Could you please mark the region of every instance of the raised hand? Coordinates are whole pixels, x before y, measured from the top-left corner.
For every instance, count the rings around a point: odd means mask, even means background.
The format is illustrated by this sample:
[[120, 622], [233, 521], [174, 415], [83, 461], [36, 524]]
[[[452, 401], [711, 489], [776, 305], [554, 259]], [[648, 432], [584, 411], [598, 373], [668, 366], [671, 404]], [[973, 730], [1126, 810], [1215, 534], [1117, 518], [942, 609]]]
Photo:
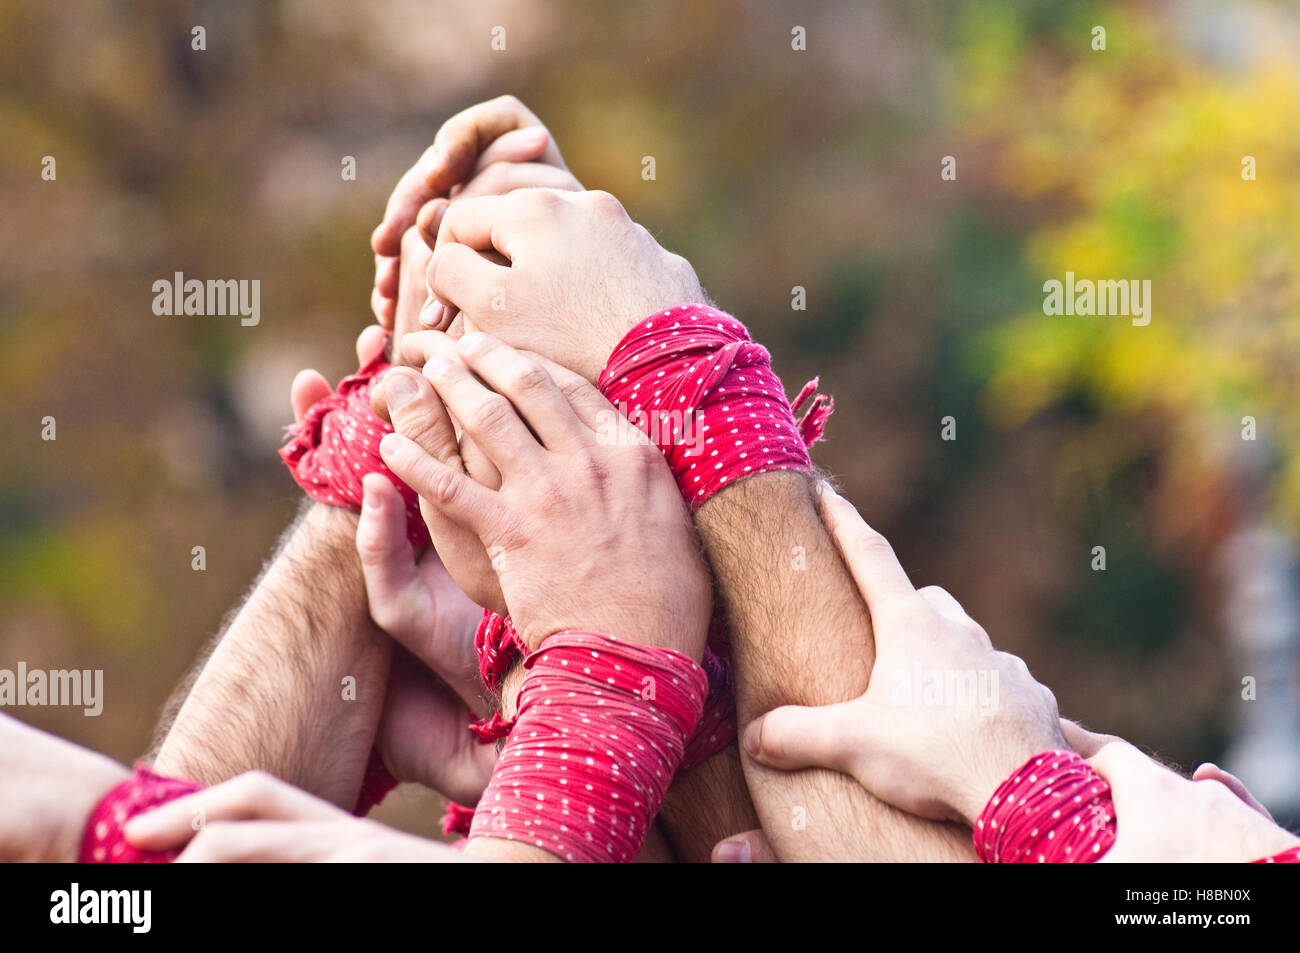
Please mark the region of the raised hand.
[[[539, 188], [519, 190], [506, 195], [457, 200], [444, 214], [428, 273], [428, 286], [435, 300], [420, 321], [436, 330], [445, 330], [456, 308], [465, 318], [465, 329], [488, 331], [512, 346], [540, 353], [594, 382], [616, 344], [638, 322], [669, 306], [705, 300], [704, 292], [688, 261], [663, 249], [645, 229], [631, 220], [617, 199], [605, 192], [571, 192]], [[403, 343], [404, 362], [418, 366], [426, 357], [414, 334]], [[505, 257], [506, 264], [486, 257], [493, 252]]]
[[403, 238], [412, 228], [432, 249], [443, 215], [452, 199], [509, 192], [517, 188], [536, 187], [576, 189], [583, 187], [568, 171], [554, 141], [539, 119], [514, 97], [507, 95], [470, 107], [446, 121], [436, 135], [433, 144], [401, 178], [388, 201], [383, 220], [371, 236], [376, 265], [372, 307], [381, 325], [393, 328], [398, 302], [399, 275], [410, 252]]
[[380, 449], [388, 466], [420, 494], [426, 518], [445, 519], [472, 532], [489, 553], [517, 633], [530, 648], [536, 648], [549, 634], [566, 629], [597, 631], [618, 639], [669, 648], [699, 658], [711, 610], [709, 578], [676, 483], [659, 451], [590, 386], [569, 399], [540, 362], [483, 333], [462, 337], [457, 348], [464, 365], [438, 356], [426, 363], [423, 376], [405, 372], [421, 400], [439, 399], [493, 462], [502, 482], [493, 490], [440, 459], [426, 447], [410, 402], [391, 411], [396, 433], [387, 436]]
[[762, 764], [785, 769], [819, 766], [850, 774], [878, 798], [919, 816], [972, 823], [1001, 782], [1036, 752], [1065, 747], [1054, 695], [1032, 677], [1021, 659], [993, 649], [987, 634], [947, 591], [934, 587], [915, 590], [886, 540], [863, 521], [851, 504], [823, 485], [823, 515], [868, 606], [876, 639], [877, 656], [867, 691], [857, 699], [827, 707], [779, 707], [751, 723], [744, 732], [744, 746]]

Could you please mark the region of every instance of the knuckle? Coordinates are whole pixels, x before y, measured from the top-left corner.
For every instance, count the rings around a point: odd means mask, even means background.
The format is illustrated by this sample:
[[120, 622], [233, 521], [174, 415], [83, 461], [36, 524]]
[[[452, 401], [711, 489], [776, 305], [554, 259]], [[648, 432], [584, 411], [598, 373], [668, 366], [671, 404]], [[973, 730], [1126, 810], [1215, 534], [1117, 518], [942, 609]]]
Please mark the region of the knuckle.
[[626, 218], [626, 212], [620, 201], [612, 194], [603, 190], [594, 190], [586, 193], [590, 205], [600, 216], [612, 218]]
[[530, 204], [541, 214], [555, 214], [563, 206], [565, 201], [561, 192], [547, 188], [535, 188], [531, 189], [519, 190], [510, 194], [518, 196], [520, 201]]
[[452, 506], [460, 496], [462, 485], [461, 480], [457, 474], [449, 470], [442, 470], [435, 475], [429, 486], [429, 497], [431, 502], [440, 507]]
[[273, 777], [268, 773], [259, 769], [254, 769], [241, 776], [239, 780], [239, 794], [248, 802], [259, 802], [269, 797], [275, 789], [276, 783]]
[[526, 360], [516, 373], [514, 382], [517, 389], [525, 393], [535, 393], [549, 387], [552, 383], [550, 376], [542, 365], [534, 360]]
[[510, 404], [506, 399], [497, 395], [491, 395], [480, 402], [471, 413], [469, 423], [470, 430], [485, 432], [491, 432], [499, 430], [503, 427], [513, 412]]
[[877, 557], [894, 557], [894, 551], [892, 546], [882, 534], [873, 529], [864, 526], [855, 530], [851, 542], [852, 548], [868, 556]]

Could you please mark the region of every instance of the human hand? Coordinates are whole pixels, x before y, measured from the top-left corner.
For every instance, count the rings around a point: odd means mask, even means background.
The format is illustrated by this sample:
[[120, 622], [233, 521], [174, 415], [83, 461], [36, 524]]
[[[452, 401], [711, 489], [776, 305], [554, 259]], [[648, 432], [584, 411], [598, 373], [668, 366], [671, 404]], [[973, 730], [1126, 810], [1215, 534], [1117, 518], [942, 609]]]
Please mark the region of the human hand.
[[[665, 251], [644, 228], [631, 220], [617, 199], [605, 192], [570, 192], [539, 188], [515, 191], [507, 195], [460, 199], [443, 216], [434, 253], [428, 268], [428, 287], [436, 302], [420, 319], [426, 326], [445, 331], [452, 308], [462, 312], [466, 330], [488, 331], [512, 346], [537, 352], [595, 381], [614, 347], [632, 327], [657, 311], [686, 302], [706, 300], [692, 266], [683, 257]], [[416, 364], [420, 354], [403, 347], [404, 361]], [[494, 251], [510, 262], [502, 265], [484, 256]]]
[[1268, 857], [1300, 845], [1300, 839], [1276, 825], [1243, 788], [1238, 792], [1218, 779], [1187, 780], [1153, 761], [1129, 743], [1117, 740], [1102, 747], [1089, 761], [1094, 770], [1109, 783], [1116, 817], [1116, 842], [1103, 858], [1102, 862], [1244, 862]]
[[419, 784], [461, 804], [473, 804], [479, 799], [490, 778], [498, 753], [496, 744], [482, 744], [469, 728], [471, 714], [478, 718], [482, 713], [470, 709], [453, 690], [432, 671], [407, 652], [399, 649], [395, 654], [375, 743], [380, 759], [390, 774], [399, 781]]
[[373, 821], [356, 818], [341, 809], [265, 773], [255, 771], [167, 803], [131, 819], [122, 829], [126, 840], [141, 850], [163, 851], [184, 846], [177, 862], [456, 862], [460, 856], [442, 844], [398, 832]]
[[110, 789], [130, 776], [129, 770], [109, 758], [32, 727], [0, 713], [0, 800], [6, 807], [0, 814], [0, 862], [71, 862], [77, 860], [88, 820], [97, 803]]
[[[407, 372], [417, 403], [395, 401], [395, 388], [386, 389], [395, 433], [385, 437], [380, 450], [388, 466], [419, 493], [432, 535], [441, 519], [471, 531], [491, 554], [503, 597], [521, 640], [534, 651], [549, 634], [566, 629], [591, 630], [628, 641], [673, 649], [699, 659], [712, 606], [709, 579], [680, 493], [663, 457], [647, 438], [615, 411], [592, 386], [563, 391], [539, 360], [521, 353], [484, 333], [462, 337], [457, 347], [463, 365], [439, 356], [426, 363], [423, 376]], [[435, 394], [491, 460], [502, 480], [495, 491], [446, 463], [421, 442], [423, 432], [406, 409], [430, 402]]]
[[458, 589], [432, 547], [417, 556], [407, 537], [405, 504], [391, 482], [382, 475], [372, 474], [363, 479], [364, 500], [357, 530], [357, 547], [363, 570], [370, 614], [374, 622], [406, 650], [396, 653], [375, 745], [386, 768], [397, 780], [422, 784], [462, 803], [474, 803], [486, 784], [497, 754], [493, 746], [480, 744], [468, 728], [469, 719], [483, 717], [489, 709], [481, 691], [473, 637], [483, 611]]
[[409, 233], [423, 237], [428, 249], [434, 246], [442, 216], [452, 199], [509, 192], [516, 188], [539, 187], [581, 190], [581, 185], [568, 171], [554, 141], [539, 119], [514, 97], [506, 95], [473, 106], [448, 119], [439, 130], [432, 145], [400, 179], [388, 201], [383, 220], [370, 239], [376, 258], [375, 284], [371, 305], [381, 325], [393, 328], [399, 305], [399, 272], [404, 271], [411, 249], [404, 237]]
[[869, 608], [876, 641], [876, 660], [866, 692], [855, 700], [823, 707], [788, 706], [775, 709], [751, 723], [744, 732], [744, 747], [762, 764], [787, 770], [817, 765], [850, 774], [878, 798], [914, 814], [935, 819], [959, 819], [971, 825], [1001, 782], [1033, 754], [1064, 746], [1053, 693], [1035, 681], [1020, 658], [993, 649], [988, 636], [949, 593], [936, 587], [914, 590], [887, 541], [864, 522], [851, 504], [823, 485], [821, 496], [824, 518]]

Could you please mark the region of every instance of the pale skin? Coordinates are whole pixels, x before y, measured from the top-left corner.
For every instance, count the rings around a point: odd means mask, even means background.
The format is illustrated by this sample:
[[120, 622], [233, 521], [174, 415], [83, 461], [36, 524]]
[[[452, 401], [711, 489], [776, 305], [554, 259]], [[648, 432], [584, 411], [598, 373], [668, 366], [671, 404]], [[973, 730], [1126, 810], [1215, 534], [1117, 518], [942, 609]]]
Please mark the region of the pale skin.
[[[580, 187], [566, 171], [547, 132], [521, 114], [518, 102], [506, 97], [464, 112], [440, 129], [437, 145], [395, 190], [385, 221], [374, 237], [377, 255], [375, 305], [380, 322], [393, 328], [397, 340], [413, 326], [411, 302], [423, 300], [407, 293], [414, 274], [423, 282], [428, 250], [417, 240], [418, 232], [407, 219], [415, 213], [430, 243], [451, 197], [482, 195], [493, 191], [540, 184], [568, 190]], [[185, 724], [167, 734], [160, 753], [160, 769], [184, 773], [212, 782], [258, 766], [280, 774], [292, 772], [292, 743], [259, 737], [258, 732], [279, 735], [279, 723], [298, 724], [309, 714], [301, 709], [270, 720], [250, 712], [249, 723], [217, 752], [201, 750], [202, 727], [189, 731], [188, 723], [225, 702], [210, 690], [228, 682], [257, 682], [240, 666], [245, 660], [223, 641], [186, 699]], [[454, 717], [464, 714], [399, 653], [379, 728], [378, 747], [388, 767], [400, 778], [444, 784], [468, 801], [491, 749], [466, 748], [458, 732], [440, 732], [437, 737], [460, 738], [449, 753], [436, 744], [420, 748], [424, 758], [408, 761], [398, 740], [408, 734], [412, 721]], [[699, 768], [682, 782], [685, 795], [668, 800], [664, 815], [680, 821], [673, 843], [682, 854], [699, 859], [720, 835], [749, 825], [746, 813], [734, 822], [718, 824], [715, 811], [671, 810], [674, 804], [698, 804], [701, 790], [718, 784], [718, 768], [711, 763]], [[315, 371], [303, 371], [294, 381], [292, 400], [297, 414], [331, 390], [327, 381]], [[277, 592], [261, 585], [235, 622], [250, 621], [262, 603], [278, 604]], [[331, 799], [346, 806], [354, 796], [355, 786], [302, 777], [309, 787], [339, 790]], [[357, 343], [362, 364], [372, 356], [380, 338], [376, 327]], [[356, 761], [349, 760], [346, 773], [359, 777], [368, 751], [356, 743]], [[368, 619], [360, 624], [362, 639], [371, 640], [377, 634]], [[435, 764], [439, 752], [451, 755], [456, 768]], [[334, 591], [350, 597], [356, 575]], [[349, 598], [336, 615], [346, 616], [356, 602]], [[345, 558], [332, 562], [350, 572], [352, 560]], [[318, 650], [325, 644], [318, 636], [306, 647]], [[327, 581], [329, 569], [321, 565], [316, 575]], [[729, 796], [714, 802], [730, 805], [738, 799]], [[294, 704], [293, 696], [281, 696], [281, 703]], [[417, 691], [400, 690], [414, 680]], [[313, 766], [320, 763], [303, 757], [299, 762]], [[269, 743], [277, 750], [258, 754]], [[714, 759], [725, 769], [728, 758]], [[452, 694], [464, 702], [465, 691]], [[331, 668], [325, 659], [317, 667]]]
[[[660, 453], [625, 420], [618, 440], [599, 440], [596, 429], [609, 406], [591, 386], [576, 395], [562, 391], [541, 362], [476, 332], [458, 341], [461, 363], [437, 356], [427, 363], [422, 376], [397, 368], [385, 383], [395, 433], [385, 437], [380, 449], [389, 468], [420, 493], [424, 510], [436, 507], [443, 519], [475, 535], [485, 551], [491, 552], [502, 596], [523, 642], [534, 651], [554, 632], [568, 630], [595, 631], [622, 640], [666, 648], [697, 659], [702, 651], [711, 607], [708, 579], [681, 497]], [[501, 482], [491, 489], [439, 459], [414, 438], [427, 437], [427, 406], [440, 401], [491, 460]], [[470, 858], [549, 862], [558, 858], [539, 848], [492, 836], [474, 836], [466, 850]], [[569, 582], [563, 589], [552, 585], [562, 574]], [[644, 538], [655, 539], [656, 547], [644, 547]]]
[[[369, 617], [362, 571], [356, 548], [357, 516], [346, 511], [312, 503], [290, 530], [246, 601], [164, 718], [154, 763], [158, 770], [211, 784], [250, 770], [266, 770], [338, 804], [352, 806], [382, 716], [392, 645]], [[505, 122], [496, 111], [489, 116], [456, 117], [439, 132], [439, 154], [426, 156], [419, 179], [432, 176], [438, 194], [478, 194], [535, 183], [576, 189], [544, 128], [527, 129], [522, 121]], [[422, 247], [414, 226], [388, 234], [382, 227], [376, 233], [376, 311], [398, 335], [413, 326], [425, 297]], [[294, 380], [291, 397], [296, 416], [332, 389], [321, 374], [307, 369]], [[414, 711], [430, 714], [431, 690], [403, 692], [388, 708], [390, 720], [410, 719]], [[358, 343], [358, 361], [365, 364], [383, 344], [379, 327], [364, 332]], [[344, 703], [340, 683], [345, 676], [357, 679], [357, 700]], [[399, 684], [411, 685], [419, 676], [399, 659]], [[265, 645], [267, 631], [278, 633], [272, 646]], [[381, 734], [380, 751], [394, 753]], [[396, 192], [389, 212], [402, 203]], [[393, 255], [406, 247], [405, 262]]]
[[[915, 590], [886, 540], [863, 521], [852, 505], [823, 485], [820, 494], [825, 520], [872, 613], [878, 654], [870, 685], [858, 699], [819, 707], [780, 707], [752, 721], [744, 731], [744, 749], [759, 763], [784, 772], [815, 766], [840, 772], [887, 802], [920, 816], [973, 824], [1000, 784], [1028, 759], [1045, 751], [1074, 747], [1112, 785], [1119, 837], [1104, 861], [1243, 861], [1278, 853], [1300, 842], [1276, 825], [1235, 777], [1210, 764], [1200, 766], [1192, 781], [1181, 778], [1119, 739], [1093, 734], [1060, 719], [1053, 693], [1034, 679], [1021, 659], [994, 649], [987, 634], [947, 591], [934, 587]], [[998, 683], [997, 703], [986, 710], [970, 699], [945, 704], [921, 704], [900, 689], [917, 671], [981, 673]], [[721, 842], [714, 855], [720, 861], [771, 861], [773, 846], [756, 831]]]
[[[545, 355], [592, 380], [614, 345], [636, 322], [664, 307], [705, 298], [689, 262], [665, 251], [605, 193], [566, 193], [532, 190], [499, 197], [467, 199], [444, 212], [428, 279], [437, 305], [458, 311], [467, 326], [491, 331], [510, 343]], [[820, 520], [806, 476], [777, 473], [750, 478], [717, 495], [700, 509], [695, 518], [731, 626], [740, 716], [745, 719], [782, 703], [816, 704], [852, 698], [866, 689], [874, 647], [867, 611]], [[761, 818], [783, 859], [969, 859], [974, 855], [964, 831], [910, 817], [877, 801], [859, 787], [829, 771], [812, 770], [795, 775], [772, 773], [747, 758], [744, 769]], [[414, 333], [403, 341], [403, 358], [416, 366], [438, 355], [438, 338]], [[804, 545], [808, 571], [797, 574], [788, 571], [790, 546]], [[490, 250], [506, 258], [508, 267], [479, 254]], [[800, 826], [792, 824], [795, 808], [801, 808]]]

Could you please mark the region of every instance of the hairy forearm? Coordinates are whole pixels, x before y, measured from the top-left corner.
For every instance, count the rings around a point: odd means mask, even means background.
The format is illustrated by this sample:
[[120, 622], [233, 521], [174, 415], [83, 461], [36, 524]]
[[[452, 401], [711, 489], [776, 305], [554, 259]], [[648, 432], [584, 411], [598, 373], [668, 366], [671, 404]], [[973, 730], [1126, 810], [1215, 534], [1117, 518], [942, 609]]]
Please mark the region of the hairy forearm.
[[[874, 659], [874, 645], [868, 612], [817, 511], [808, 476], [779, 471], [750, 478], [714, 496], [697, 512], [696, 523], [711, 563], [729, 625], [740, 725], [781, 704], [823, 705], [855, 698], [866, 689]], [[820, 769], [786, 772], [764, 768], [742, 754], [749, 789], [765, 833], [781, 860], [972, 860], [969, 833], [960, 828], [918, 819], [879, 802], [848, 776]]]
[[658, 818], [658, 823], [672, 847], [677, 860], [685, 862], [708, 862], [714, 845], [727, 837], [760, 826], [749, 795], [737, 745], [733, 743], [689, 771], [675, 778], [664, 799]]
[[355, 515], [340, 509], [312, 503], [285, 537], [281, 547], [195, 677], [157, 751], [154, 765], [160, 772], [212, 784], [249, 770], [261, 769], [344, 807], [353, 807], [381, 714], [391, 655], [391, 644], [369, 619], [362, 573], [354, 545]]

